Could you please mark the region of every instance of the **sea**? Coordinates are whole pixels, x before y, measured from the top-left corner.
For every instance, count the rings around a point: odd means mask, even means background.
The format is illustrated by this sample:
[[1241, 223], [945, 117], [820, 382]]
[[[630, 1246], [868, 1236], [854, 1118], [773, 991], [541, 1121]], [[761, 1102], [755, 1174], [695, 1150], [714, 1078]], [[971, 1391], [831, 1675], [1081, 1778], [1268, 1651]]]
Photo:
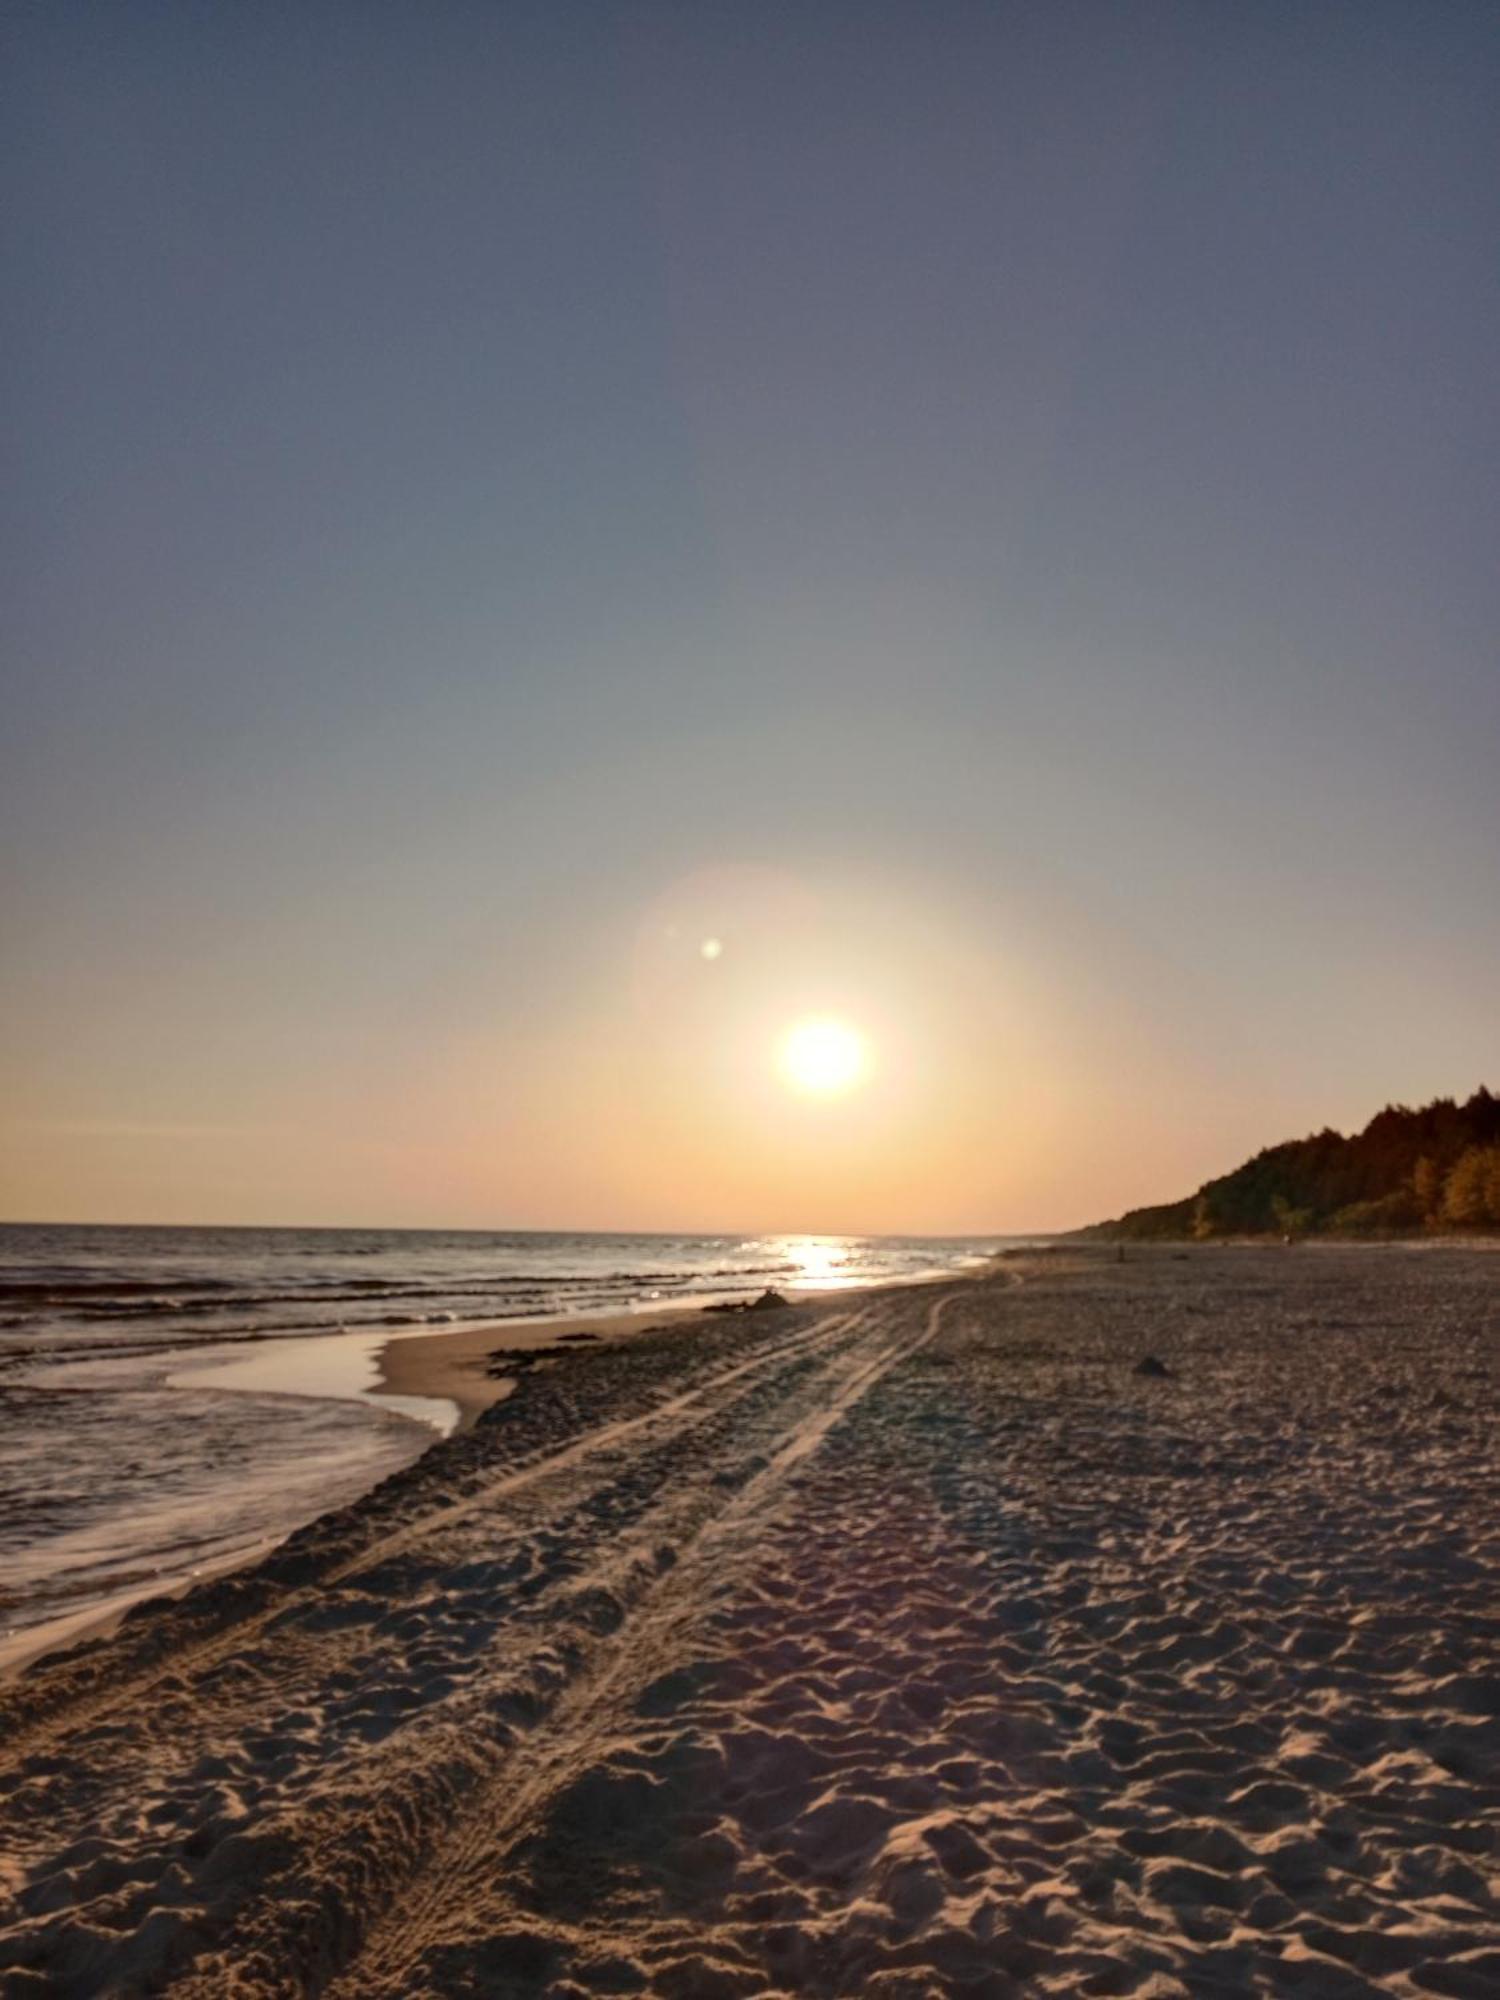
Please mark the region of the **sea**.
[[379, 1351], [391, 1337], [752, 1296], [765, 1287], [824, 1290], [909, 1280], [974, 1268], [1018, 1238], [697, 1235], [0, 1224], [0, 1672], [139, 1601], [257, 1556], [325, 1509], [347, 1504], [453, 1427], [458, 1411], [443, 1399], [388, 1395], [380, 1388]]

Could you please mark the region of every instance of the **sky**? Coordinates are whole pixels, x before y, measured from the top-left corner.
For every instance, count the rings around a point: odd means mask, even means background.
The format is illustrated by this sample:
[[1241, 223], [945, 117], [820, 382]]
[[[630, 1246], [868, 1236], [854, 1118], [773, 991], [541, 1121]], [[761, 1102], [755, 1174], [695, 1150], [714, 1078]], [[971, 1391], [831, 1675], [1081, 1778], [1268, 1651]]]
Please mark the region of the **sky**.
[[[878, 4], [195, 4], [14, 0], [0, 25], [5, 478], [0, 563], [0, 1213], [12, 1218], [521, 1227], [1019, 1232], [1067, 1227], [1187, 1191], [1270, 1142], [1500, 1079], [1500, 451], [1500, 11], [1476, 4]], [[803, 1019], [835, 1019], [861, 1038], [858, 1085], [833, 1097], [790, 1088], [777, 1051]]]

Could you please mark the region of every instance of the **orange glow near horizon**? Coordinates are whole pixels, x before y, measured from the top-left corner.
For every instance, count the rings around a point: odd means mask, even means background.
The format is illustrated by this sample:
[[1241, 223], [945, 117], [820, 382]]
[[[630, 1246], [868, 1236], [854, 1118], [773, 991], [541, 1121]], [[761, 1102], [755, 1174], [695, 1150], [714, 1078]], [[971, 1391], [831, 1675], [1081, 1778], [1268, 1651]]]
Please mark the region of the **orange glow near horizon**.
[[[562, 907], [539, 923], [525, 980], [502, 959], [434, 990], [404, 1041], [353, 1042], [336, 1062], [301, 1021], [276, 1045], [276, 1085], [227, 1070], [209, 1105], [184, 1088], [160, 1104], [78, 1077], [54, 1107], [18, 1094], [9, 1186], [0, 1174], [0, 1208], [19, 1218], [741, 1232], [816, 1241], [848, 1232], [971, 1233], [1073, 1226], [1188, 1184], [1264, 1128], [1264, 1106], [1251, 1133], [1200, 1090], [1190, 1132], [1159, 1117], [1164, 1076], [1142, 1058], [1147, 1024], [1113, 992], [1105, 1017], [1089, 1009], [1084, 971], [1102, 948], [1096, 920], [1071, 961], [1019, 903], [983, 903], [928, 875], [723, 863], [694, 870], [593, 927]], [[1117, 966], [1144, 949], [1135, 928], [1104, 939]], [[1173, 1044], [1172, 1075], [1180, 1080], [1189, 1053]]]

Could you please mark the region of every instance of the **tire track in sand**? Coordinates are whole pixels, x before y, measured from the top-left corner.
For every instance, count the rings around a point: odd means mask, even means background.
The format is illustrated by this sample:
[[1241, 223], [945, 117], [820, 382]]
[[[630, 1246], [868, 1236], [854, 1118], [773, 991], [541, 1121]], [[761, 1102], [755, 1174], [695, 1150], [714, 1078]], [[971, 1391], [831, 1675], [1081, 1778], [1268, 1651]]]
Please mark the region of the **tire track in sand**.
[[[250, 1605], [200, 1638], [189, 1638], [161, 1658], [120, 1668], [117, 1648], [137, 1635], [131, 1625], [147, 1607], [139, 1606], [94, 1658], [76, 1662], [68, 1653], [42, 1657], [25, 1679], [0, 1693], [0, 1786], [12, 1768], [34, 1757], [43, 1745], [86, 1726], [98, 1714], [146, 1696], [236, 1655], [269, 1626], [423, 1538], [434, 1536], [587, 1458], [617, 1448], [656, 1426], [694, 1411], [746, 1376], [768, 1373], [795, 1356], [826, 1345], [860, 1316], [844, 1313], [821, 1316], [814, 1325], [632, 1415], [594, 1425], [563, 1445], [545, 1445], [507, 1461], [505, 1470], [480, 1482], [476, 1489], [457, 1501], [441, 1493], [420, 1513], [363, 1542], [344, 1557], [311, 1563], [312, 1573], [272, 1590], [268, 1601]], [[231, 1581], [250, 1585], [263, 1570], [274, 1574], [285, 1552], [315, 1535], [321, 1523], [315, 1520], [261, 1562], [235, 1575]], [[28, 1703], [53, 1677], [85, 1673], [87, 1685], [32, 1714]], [[394, 1476], [399, 1483], [415, 1470]]]
[[[730, 1579], [737, 1563], [755, 1552], [764, 1523], [788, 1498], [789, 1477], [894, 1364], [915, 1354], [938, 1335], [945, 1311], [963, 1293], [950, 1287], [931, 1303], [915, 1338], [899, 1323], [871, 1348], [854, 1356], [823, 1397], [791, 1423], [775, 1452], [706, 1526], [628, 1622], [563, 1692], [545, 1723], [519, 1745], [493, 1783], [469, 1800], [463, 1820], [414, 1876], [409, 1889], [375, 1924], [353, 1963], [326, 1990], [332, 2000], [358, 2000], [377, 1992], [406, 1992], [411, 1967], [428, 1949], [445, 1941], [446, 1917], [456, 1912], [464, 1935], [484, 1928], [486, 1903], [495, 1901], [496, 1860], [541, 1812], [545, 1801], [590, 1769], [609, 1734], [613, 1716], [680, 1660], [706, 1604]], [[189, 1988], [196, 2000], [206, 2000], [212, 1985]]]
[[[14, 1956], [0, 1940], [0, 1963], [48, 1965], [76, 1992], [94, 1991], [118, 1940], [150, 1921], [159, 1937], [140, 1972], [154, 1983], [197, 1954], [160, 1902], [208, 1903], [206, 1932], [256, 1930], [257, 1892], [286, 1879], [341, 1883], [373, 1812], [386, 1872], [366, 1870], [359, 1894], [295, 1898], [313, 1990], [358, 1941], [366, 1917], [421, 1863], [431, 1834], [587, 1668], [614, 1631], [715, 1519], [742, 1510], [734, 1495], [761, 1494], [911, 1342], [879, 1339], [893, 1312], [878, 1300], [856, 1313], [834, 1314], [640, 1413], [604, 1425], [489, 1482], [456, 1506], [444, 1505], [401, 1525], [310, 1585], [290, 1592], [154, 1677], [175, 1692], [154, 1733], [141, 1714], [63, 1744], [101, 1780], [88, 1804], [95, 1832], [31, 1873], [35, 1915], [67, 1905], [68, 1917], [45, 1928], [57, 1949]], [[476, 1533], [515, 1537], [514, 1499], [528, 1491], [563, 1544], [555, 1575], [469, 1680], [449, 1689], [422, 1655], [431, 1606], [411, 1611], [417, 1634], [396, 1664], [428, 1682], [421, 1714], [374, 1717], [390, 1751], [356, 1740], [357, 1781], [329, 1772], [327, 1714], [313, 1716], [300, 1772], [285, 1769], [290, 1748], [267, 1709], [294, 1706], [299, 1683], [314, 1687], [349, 1664], [339, 1645], [314, 1632], [312, 1647], [296, 1657], [288, 1626], [325, 1608], [336, 1582], [368, 1580], [416, 1548], [453, 1538], [452, 1554], [435, 1547], [439, 1575], [463, 1567]], [[185, 1805], [159, 1769], [164, 1748], [190, 1795], [225, 1773], [222, 1753], [206, 1772], [174, 1734], [172, 1710], [187, 1701], [201, 1725], [186, 1732], [197, 1743], [236, 1739], [266, 1775], [266, 1788], [141, 1854], [142, 1818], [174, 1835], [174, 1807]], [[253, 1632], [271, 1642], [263, 1676], [214, 1686], [219, 1668], [235, 1665]], [[96, 1809], [112, 1794], [129, 1808], [107, 1832]], [[630, 1502], [623, 1525], [611, 1496], [622, 1482]], [[43, 1784], [67, 1758], [42, 1757]], [[143, 1762], [152, 1776], [144, 1801], [138, 1793]], [[64, 1716], [51, 1734], [64, 1734], [78, 1718]]]

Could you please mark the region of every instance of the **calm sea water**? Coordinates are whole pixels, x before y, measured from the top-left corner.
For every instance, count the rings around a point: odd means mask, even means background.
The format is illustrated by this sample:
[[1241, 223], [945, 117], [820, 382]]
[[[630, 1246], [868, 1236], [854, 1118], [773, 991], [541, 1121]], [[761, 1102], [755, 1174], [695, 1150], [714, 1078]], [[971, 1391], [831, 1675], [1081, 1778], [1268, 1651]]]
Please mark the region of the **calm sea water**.
[[344, 1503], [426, 1447], [445, 1412], [370, 1394], [377, 1346], [396, 1333], [569, 1314], [636, 1310], [775, 1287], [826, 1288], [908, 1279], [977, 1265], [1009, 1239], [697, 1236], [0, 1225], [0, 1665], [31, 1647], [44, 1629], [141, 1597], [266, 1547], [324, 1508]]

